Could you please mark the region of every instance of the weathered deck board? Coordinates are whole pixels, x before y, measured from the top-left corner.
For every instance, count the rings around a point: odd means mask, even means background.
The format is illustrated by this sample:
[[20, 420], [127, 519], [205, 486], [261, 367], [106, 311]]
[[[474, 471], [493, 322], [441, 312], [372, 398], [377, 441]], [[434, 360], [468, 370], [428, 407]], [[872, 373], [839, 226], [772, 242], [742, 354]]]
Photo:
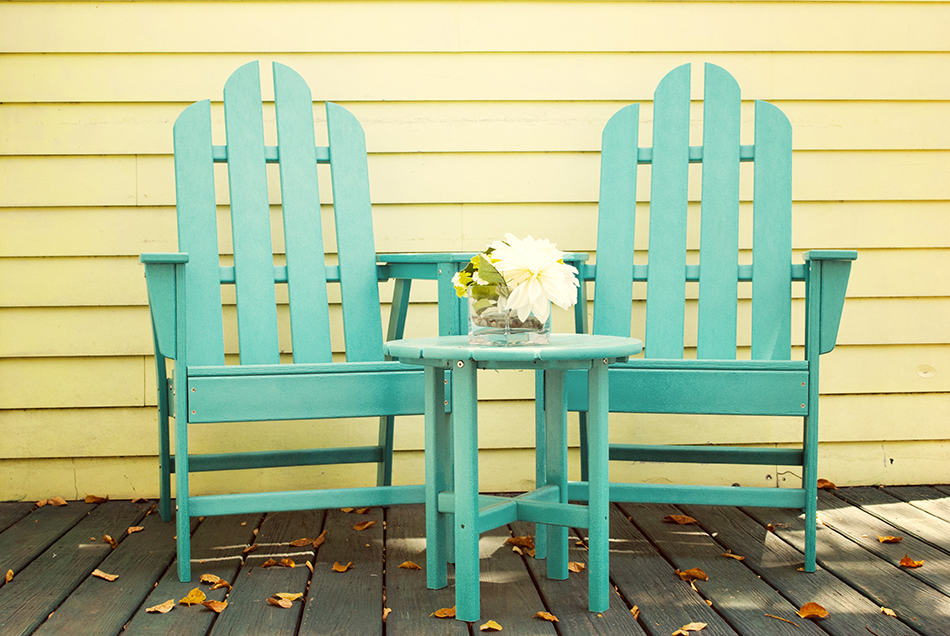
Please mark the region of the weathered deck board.
[[[449, 567], [448, 587], [436, 590], [426, 589], [425, 520], [424, 507], [420, 505], [392, 506], [387, 509], [386, 576], [386, 606], [392, 610], [386, 621], [386, 634], [440, 635], [445, 634], [470, 634], [467, 623], [451, 620], [435, 618], [429, 615], [439, 608], [455, 606], [453, 568]], [[421, 566], [422, 570], [405, 569], [397, 567], [405, 561], [411, 561]]]
[[[383, 510], [374, 507], [365, 514], [348, 514], [335, 509], [327, 511], [326, 525], [327, 535], [325, 543], [317, 551], [313, 572], [300, 627], [302, 634], [358, 634], [369, 636], [382, 633], [383, 559]], [[335, 561], [345, 564], [352, 561], [353, 565], [348, 571], [341, 573], [332, 570]], [[376, 524], [362, 531], [354, 530], [353, 525], [374, 520]]]
[[[741, 633], [763, 633], [796, 635], [825, 633], [810, 621], [799, 621], [795, 611], [799, 608], [793, 605], [741, 563], [733, 559], [721, 557], [725, 549], [712, 538], [694, 525], [681, 525], [665, 522], [664, 516], [681, 513], [673, 506], [649, 506], [638, 504], [622, 504], [621, 507], [641, 530], [680, 571], [698, 567], [708, 575], [709, 581], [694, 581], [700, 593], [712, 602], [712, 609], [722, 615], [732, 627]], [[794, 621], [799, 627], [765, 616], [767, 614]]]
[[[587, 611], [588, 603], [588, 583], [585, 570], [580, 573], [571, 573], [566, 581], [557, 581], [546, 578], [546, 561], [524, 556], [525, 560], [539, 589], [546, 608], [558, 618], [557, 626], [561, 633], [570, 634], [625, 634], [636, 635], [645, 633], [631, 613], [619, 594], [610, 594], [610, 610], [601, 614], [593, 614]], [[569, 560], [587, 564], [588, 558], [586, 545], [578, 545], [579, 537], [569, 536]], [[534, 524], [518, 522], [511, 526], [516, 535], [527, 535], [534, 532]], [[611, 558], [615, 556], [612, 545]], [[614, 518], [610, 524], [614, 526]], [[611, 571], [616, 570], [615, 564]]]
[[[481, 619], [473, 624], [473, 632], [489, 620], [493, 620], [512, 633], [530, 636], [552, 636], [557, 633], [551, 623], [533, 618], [537, 612], [546, 610], [544, 604], [521, 557], [512, 551], [506, 540], [512, 535], [506, 525], [482, 534], [479, 543]], [[569, 575], [573, 577], [582, 577], [586, 589], [586, 573]], [[586, 607], [586, 590], [584, 595]]]
[[10, 526], [29, 514], [33, 508], [34, 504], [27, 502], [0, 502], [0, 532], [4, 531]]
[[950, 495], [928, 486], [901, 486], [884, 488], [885, 492], [917, 508], [946, 521], [950, 521]]
[[722, 507], [680, 506], [687, 514], [701, 520], [702, 527], [736, 555], [744, 556], [743, 564], [772, 586], [783, 593], [794, 605], [801, 606], [809, 602], [817, 602], [831, 613], [820, 624], [822, 628], [833, 635], [852, 636], [868, 629], [881, 636], [889, 635], [898, 636], [908, 633], [907, 626], [880, 613], [880, 607], [836, 577], [830, 572], [819, 567], [813, 574], [799, 571], [804, 555], [741, 511], [734, 508]]
[[[611, 508], [611, 579], [619, 594], [612, 598], [611, 609], [599, 615], [587, 612], [587, 572], [571, 574], [567, 581], [549, 581], [545, 575], [545, 562], [516, 555], [503, 541], [511, 533], [530, 534], [531, 524], [517, 523], [482, 536], [482, 620], [472, 624], [430, 617], [433, 610], [454, 605], [454, 585], [438, 590], [425, 589], [425, 570], [400, 569], [398, 564], [410, 560], [426, 568], [423, 506], [398, 506], [358, 515], [335, 510], [215, 517], [199, 520], [192, 536], [194, 582], [178, 583], [171, 526], [146, 513], [148, 506], [115, 501], [97, 505], [71, 502], [66, 507], [33, 509], [0, 531], [0, 540], [22, 564], [11, 583], [0, 588], [0, 634], [121, 633], [157, 635], [355, 633], [394, 636], [425, 634], [477, 634], [483, 622], [493, 618], [510, 634], [669, 634], [692, 620], [708, 623], [702, 634], [823, 633], [842, 634], [950, 634], [950, 578], [947, 539], [950, 534], [950, 496], [935, 487], [898, 487], [882, 489], [854, 488], [821, 494], [820, 513], [828, 525], [819, 527], [819, 572], [800, 573], [803, 524], [795, 511], [694, 506], [618, 505]], [[145, 613], [145, 608], [172, 599], [177, 601], [195, 587], [230, 605], [219, 615], [203, 607], [176, 605], [167, 615]], [[806, 601], [819, 602], [832, 613], [822, 622], [799, 619], [793, 611]], [[674, 575], [673, 568], [702, 567], [711, 578], [694, 589]], [[289, 610], [268, 605], [265, 598], [276, 592], [304, 592]], [[325, 526], [329, 537], [319, 550], [288, 545], [297, 538], [315, 538]], [[683, 511], [699, 519], [698, 525], [680, 526], [662, 522], [664, 515]], [[197, 579], [206, 572], [229, 580], [235, 588], [212, 590]], [[905, 550], [926, 563], [913, 572], [893, 565]], [[270, 558], [293, 557], [296, 568], [259, 567]], [[354, 561], [354, 569], [338, 575], [329, 569], [334, 560]], [[94, 567], [120, 576], [111, 583], [88, 576]], [[586, 562], [585, 548], [570, 540], [571, 560]], [[878, 533], [905, 536], [901, 544], [878, 544]], [[532, 618], [542, 608], [560, 619], [555, 625]], [[101, 542], [105, 532], [121, 540], [115, 551]], [[359, 533], [352, 525], [372, 518], [377, 524]], [[764, 616], [767, 612], [797, 622], [798, 628]], [[741, 562], [720, 556], [725, 549], [747, 557]], [[123, 534], [129, 525], [145, 525], [143, 533]], [[878, 613], [881, 605], [897, 611], [898, 619]], [[627, 611], [631, 604], [641, 609], [638, 621]], [[392, 610], [384, 624], [382, 607]], [[254, 541], [257, 550], [241, 554]], [[304, 563], [314, 563], [313, 575]]]
[[[232, 583], [234, 587], [228, 595], [228, 608], [218, 616], [210, 633], [215, 635], [266, 634], [275, 636], [296, 634], [305, 596], [294, 602], [291, 608], [286, 609], [268, 604], [266, 599], [276, 593], [306, 593], [310, 573], [304, 562], [313, 560], [313, 548], [289, 546], [290, 542], [300, 538], [318, 536], [323, 526], [325, 511], [283, 512], [267, 515], [256, 538], [257, 550], [248, 554], [244, 564]], [[278, 560], [288, 558], [294, 561], [295, 567], [274, 566], [265, 568], [261, 565], [271, 558]]]
[[[898, 567], [881, 559], [861, 546], [830, 528], [819, 525], [818, 530], [817, 554], [819, 565], [864, 594], [881, 606], [894, 610], [904, 621], [926, 634], [950, 634], [950, 616], [946, 611], [947, 597]], [[804, 550], [804, 533], [803, 524], [796, 511], [780, 509], [746, 508], [746, 512], [763, 524], [772, 523], [778, 536], [787, 541], [800, 551]]]
[[857, 487], [833, 493], [853, 506], [858, 506], [863, 511], [876, 517], [900, 530], [900, 534], [912, 536], [950, 553], [950, 523], [897, 499], [880, 489], [867, 487]]
[[[6, 529], [0, 536], [0, 567], [5, 574], [10, 569], [16, 574], [51, 545], [96, 507], [90, 504], [76, 502], [62, 507], [47, 506], [35, 510]], [[0, 587], [4, 584], [4, 579], [0, 578]]]
[[[925, 567], [909, 568], [905, 571], [945, 594], [950, 596], [950, 565], [947, 553], [913, 536], [904, 536], [900, 543], [892, 544], [879, 542], [877, 536], [897, 536], [902, 534], [901, 529], [874, 516], [827, 493], [820, 493], [819, 498], [822, 512], [820, 517], [823, 522], [882, 559], [897, 566], [904, 555], [910, 555], [913, 559], [925, 561]], [[939, 520], [934, 519], [933, 525], [940, 524]]]
[[111, 582], [91, 576], [87, 577], [57, 609], [49, 619], [34, 633], [55, 635], [75, 631], [79, 625], [86, 633], [95, 634], [118, 633], [126, 622], [130, 619], [154, 583], [175, 557], [175, 527], [173, 522], [163, 523], [158, 514], [149, 514], [140, 524], [143, 530], [130, 535], [98, 565], [98, 569], [106, 573], [118, 575], [117, 579]]
[[[108, 533], [118, 541], [125, 541], [125, 529], [141, 520], [149, 507], [145, 504], [132, 504], [128, 502], [111, 502], [105, 505], [95, 505], [91, 511], [20, 572], [9, 584], [0, 589], [0, 632], [6, 636], [28, 633], [38, 627], [60, 604], [99, 564], [113, 549], [99, 539]], [[89, 538], [96, 538], [94, 543]]]
[[177, 561], [173, 559], [156, 585], [140, 605], [127, 627], [127, 633], [146, 636], [206, 634], [217, 616], [205, 608], [176, 605], [174, 610], [166, 614], [146, 613], [145, 609], [162, 603], [170, 599], [178, 602], [194, 587], [201, 588], [208, 600], [224, 601], [229, 590], [222, 588], [211, 591], [209, 585], [201, 585], [198, 578], [203, 574], [212, 574], [232, 583], [242, 563], [242, 551], [254, 537], [253, 532], [259, 525], [263, 514], [248, 514], [205, 518], [191, 536], [193, 581], [185, 583], [179, 582], [177, 574]]

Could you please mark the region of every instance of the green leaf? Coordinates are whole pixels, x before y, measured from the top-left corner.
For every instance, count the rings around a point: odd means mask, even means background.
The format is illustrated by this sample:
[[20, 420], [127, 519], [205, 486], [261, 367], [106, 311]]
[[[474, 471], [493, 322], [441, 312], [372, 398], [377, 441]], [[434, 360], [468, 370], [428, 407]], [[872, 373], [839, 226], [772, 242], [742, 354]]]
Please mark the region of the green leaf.
[[505, 279], [491, 263], [488, 258], [478, 254], [479, 261], [478, 264], [478, 276], [489, 283], [501, 284], [505, 284]]
[[474, 302], [473, 307], [474, 311], [478, 314], [482, 313], [486, 309], [494, 305], [495, 303], [493, 299], [489, 299], [485, 298]]
[[482, 299], [495, 300], [499, 297], [499, 293], [498, 286], [493, 284], [491, 285], [476, 285], [471, 285], [470, 289], [472, 298], [477, 301]]

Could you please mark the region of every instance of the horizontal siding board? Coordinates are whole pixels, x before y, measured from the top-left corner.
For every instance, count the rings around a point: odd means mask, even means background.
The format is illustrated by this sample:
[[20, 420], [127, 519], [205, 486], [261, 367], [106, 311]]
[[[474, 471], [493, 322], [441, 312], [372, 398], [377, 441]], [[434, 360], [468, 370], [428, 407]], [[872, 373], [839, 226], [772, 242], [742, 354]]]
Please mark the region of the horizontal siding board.
[[[147, 307], [111, 307], [0, 308], [0, 333], [17, 333], [17, 338], [0, 339], [0, 357], [97, 356], [149, 355], [152, 351], [152, 334]], [[950, 344], [950, 298], [902, 299], [852, 299], [847, 302], [837, 339], [838, 345], [899, 345]], [[411, 306], [409, 331], [431, 336], [437, 329], [437, 309], [435, 303]], [[750, 346], [750, 315], [749, 300], [739, 301], [737, 339], [740, 347]], [[340, 305], [334, 304], [330, 311], [330, 336], [336, 353], [343, 352], [343, 335]], [[278, 331], [280, 352], [292, 351], [287, 304], [278, 307]], [[233, 306], [224, 310], [224, 344], [226, 353], [238, 353]], [[792, 345], [803, 346], [804, 303], [796, 300], [792, 306]], [[686, 307], [685, 345], [694, 348], [697, 343], [697, 304], [691, 300]], [[644, 330], [643, 306], [639, 303], [634, 306], [630, 332], [635, 337], [642, 337]], [[553, 329], [563, 331], [573, 331], [572, 317], [567, 311], [554, 310]], [[386, 306], [381, 314], [387, 319], [389, 310]], [[427, 334], [424, 325], [431, 326]]]
[[[385, 52], [486, 50], [509, 51], [629, 51], [632, 24], [638, 51], [720, 50], [845, 51], [907, 51], [946, 50], [944, 25], [950, 20], [950, 8], [940, 4], [924, 5], [841, 3], [696, 2], [685, 13], [677, 3], [500, 3], [414, 2], [368, 3], [322, 2], [315, 5], [289, 2], [166, 3], [164, 2], [47, 5], [43, 3], [14, 3], [1, 11], [5, 22], [21, 27], [3, 32], [5, 51], [117, 52], [270, 51], [378, 51]], [[258, 28], [262, 21], [279, 14], [282, 35], [278, 40]], [[209, 31], [204, 26], [216, 22], [226, 13], [228, 27]], [[709, 21], [715, 21], [718, 29], [708, 29]], [[493, 34], [488, 42], [483, 35], [487, 30]], [[674, 21], [677, 29], [665, 28]]]
[[[793, 53], [771, 52], [731, 53], [582, 53], [562, 52], [529, 54], [475, 52], [471, 53], [297, 53], [255, 55], [267, 66], [274, 60], [289, 65], [306, 78], [319, 78], [320, 94], [333, 101], [425, 100], [648, 100], [658, 79], [669, 69], [683, 62], [710, 62], [731, 70], [747, 95], [766, 100], [908, 99], [950, 100], [950, 84], [945, 53]], [[229, 53], [146, 55], [70, 53], [25, 53], [0, 58], [0, 80], [6, 102], [99, 102], [192, 101], [217, 95], [231, 70], [248, 60], [248, 54]], [[272, 89], [264, 88], [265, 98], [272, 98]]]
[[[366, 130], [369, 153], [426, 152], [473, 152], [600, 151], [600, 132], [610, 116], [629, 101], [612, 101], [458, 102], [353, 102], [341, 104], [355, 114]], [[0, 130], [0, 155], [81, 155], [170, 154], [171, 150], [170, 127], [187, 102], [175, 103], [142, 103], [0, 104], [0, 119], [10, 124]], [[950, 147], [950, 128], [944, 126], [946, 104], [939, 101], [798, 101], [772, 101], [791, 119], [796, 150], [889, 150], [944, 149]], [[213, 125], [219, 130], [224, 124], [219, 102], [212, 102]], [[751, 127], [753, 104], [748, 100], [742, 107], [743, 125]], [[265, 134], [273, 128], [273, 107], [264, 104]], [[653, 115], [650, 102], [642, 102], [641, 119], [648, 123]], [[647, 125], [641, 132], [646, 146], [651, 132]], [[319, 125], [325, 120], [321, 109], [314, 110]], [[319, 101], [324, 97], [319, 91], [313, 97]], [[697, 131], [701, 121], [691, 122]]]
[[[417, 154], [378, 154], [369, 156], [370, 187], [373, 203], [527, 203], [596, 202], [600, 156], [592, 153], [421, 153]], [[169, 156], [136, 157], [0, 157], [0, 191], [5, 192], [0, 207], [174, 205], [173, 159]], [[950, 200], [950, 187], [945, 167], [950, 158], [949, 151], [820, 151], [796, 153], [792, 195], [795, 201]], [[217, 172], [216, 194], [219, 205], [228, 202], [224, 172]], [[276, 171], [269, 171], [269, 202], [280, 202]], [[740, 187], [740, 200], [751, 201], [751, 182]], [[699, 201], [699, 187], [690, 183], [690, 201]], [[323, 203], [333, 200], [327, 187], [320, 190]], [[646, 200], [648, 194], [643, 189], [637, 200]], [[512, 173], [522, 175], [521, 179], [510, 179]]]
[[[157, 496], [154, 457], [122, 458], [77, 458], [9, 460], [10, 469], [0, 474], [0, 492], [9, 493], [7, 499], [28, 501], [46, 497], [55, 492], [69, 499], [79, 499], [86, 493], [108, 491], [113, 499]], [[852, 442], [820, 445], [820, 474], [840, 485], [877, 484], [906, 484], [950, 481], [950, 466], [946, 461], [950, 441], [922, 441]], [[237, 492], [298, 489], [301, 482], [327, 487], [370, 485], [374, 477], [361, 465], [297, 467], [261, 471], [202, 473], [193, 475], [190, 480], [193, 492]], [[480, 454], [480, 487], [489, 491], [513, 491], [534, 488], [533, 450], [525, 449], [497, 449]], [[776, 470], [772, 467], [730, 467], [729, 471], [710, 470], [709, 465], [676, 466], [678, 483], [721, 485], [776, 486]], [[616, 462], [611, 465], [612, 480], [654, 483], [668, 483], [670, 465]], [[397, 451], [394, 466], [394, 483], [421, 483], [423, 479], [422, 451]], [[779, 474], [779, 486], [798, 487], [795, 475]], [[579, 456], [575, 447], [568, 452], [568, 464], [576, 470]]]
[[[149, 357], [141, 356], [118, 357], [76, 357], [10, 358], [0, 359], [0, 403], [6, 408], [59, 408], [116, 406], [123, 407], [155, 404], [154, 368]], [[822, 358], [821, 392], [825, 394], [933, 393], [950, 391], [950, 378], [935, 371], [950, 366], [950, 345], [930, 344], [924, 345], [842, 346]], [[793, 359], [801, 356], [801, 349], [796, 347], [792, 352]], [[748, 357], [748, 349], [740, 349], [739, 358]]]
[[[884, 257], [910, 296], [947, 294], [943, 278], [905, 277], [900, 262], [927, 269], [927, 251], [916, 248], [950, 248], [950, 201], [870, 202], [800, 202], [793, 207], [793, 247], [797, 250], [846, 248], [861, 249], [862, 267], [853, 270], [850, 291], [859, 279], [874, 280], [884, 275], [874, 264], [864, 266], [872, 258], [876, 264]], [[545, 236], [565, 250], [593, 253], [596, 243], [596, 203], [409, 204], [373, 205], [377, 252], [450, 251], [478, 251], [507, 230], [519, 235], [534, 233], [540, 224], [549, 226]], [[121, 256], [136, 256], [144, 252], [176, 251], [174, 208], [150, 207], [0, 208], [0, 257], [23, 257], [26, 267], [43, 267], [41, 257], [95, 256], [81, 262], [120, 267]], [[327, 249], [334, 253], [336, 248], [331, 224], [332, 208], [325, 205], [322, 212]], [[699, 245], [698, 219], [693, 215], [687, 225], [687, 247], [695, 251]], [[274, 231], [280, 223], [276, 207], [272, 209], [271, 226], [277, 252], [283, 252], [282, 237]], [[224, 254], [231, 254], [230, 236], [225, 227], [219, 231], [219, 246]], [[648, 209], [643, 204], [638, 211], [638, 227], [648, 220]], [[748, 226], [749, 204], [743, 204], [740, 229]], [[637, 232], [636, 249], [645, 251], [647, 237]], [[749, 249], [752, 240], [745, 234], [739, 247]], [[878, 295], [872, 288], [856, 295]], [[224, 220], [226, 208], [220, 207], [219, 223]], [[944, 257], [938, 249], [929, 251], [935, 257]], [[11, 266], [9, 262], [0, 262], [0, 267]]]

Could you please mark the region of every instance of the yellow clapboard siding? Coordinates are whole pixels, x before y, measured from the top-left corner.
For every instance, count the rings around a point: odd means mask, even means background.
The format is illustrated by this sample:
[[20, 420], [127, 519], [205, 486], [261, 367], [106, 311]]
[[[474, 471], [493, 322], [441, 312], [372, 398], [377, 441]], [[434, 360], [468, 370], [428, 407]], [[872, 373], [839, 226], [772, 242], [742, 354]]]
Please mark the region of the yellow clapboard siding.
[[[889, 253], [890, 266], [911, 295], [929, 295], [944, 288], [942, 278], [905, 277], [899, 262], [914, 261], [918, 271], [926, 271], [928, 256], [913, 248], [950, 248], [950, 201], [896, 201], [892, 202], [800, 202], [794, 206], [792, 246], [797, 250], [839, 248], [861, 249], [861, 267], [855, 269], [849, 290], [855, 289], [856, 280], [876, 280], [884, 274], [867, 261]], [[492, 204], [374, 205], [374, 236], [377, 253], [390, 253], [423, 251], [478, 251], [508, 231], [520, 235], [535, 233], [540, 224], [550, 228], [544, 235], [565, 250], [593, 253], [596, 247], [597, 213], [596, 203], [520, 204]], [[135, 256], [145, 252], [177, 251], [174, 207], [10, 208], [0, 211], [0, 257], [97, 256]], [[640, 205], [635, 243], [638, 250], [647, 248], [648, 204]], [[330, 207], [323, 210], [325, 249], [332, 252], [336, 249]], [[219, 209], [219, 248], [228, 254], [230, 238], [226, 223], [226, 208]], [[698, 215], [691, 213], [687, 228], [687, 244], [690, 249], [699, 249]], [[283, 247], [278, 208], [273, 208], [272, 237], [279, 252]], [[749, 204], [742, 204], [740, 219], [742, 230], [748, 229]], [[740, 239], [743, 250], [751, 246], [750, 233], [743, 230]], [[36, 266], [43, 261], [31, 259], [28, 266]], [[875, 295], [873, 288], [857, 295]], [[890, 248], [883, 251], [861, 248]]]
[[[143, 356], [120, 357], [76, 357], [10, 358], [0, 359], [0, 403], [6, 408], [57, 408], [155, 405], [154, 368], [151, 358]], [[822, 358], [821, 390], [823, 394], [933, 393], [950, 391], [950, 380], [940, 370], [950, 365], [950, 344], [915, 345], [840, 346]], [[491, 397], [483, 393], [483, 400]]]
[[[627, 51], [635, 41], [637, 51], [721, 50], [846, 51], [907, 51], [946, 50], [944, 25], [950, 21], [950, 8], [944, 5], [736, 2], [695, 2], [685, 11], [681, 3], [537, 2], [402, 2], [380, 3], [323, 2], [317, 3], [279, 2], [176, 3], [138, 2], [93, 4], [13, 3], [2, 11], [6, 23], [18, 27], [3, 31], [6, 50], [17, 52], [47, 51], [86, 52], [301, 51], [452, 51], [483, 50], [518, 51]], [[276, 20], [280, 27], [280, 39], [260, 27], [262, 22]], [[207, 24], [220, 25], [209, 31]]]
[[[369, 153], [420, 152], [477, 152], [600, 151], [602, 129], [611, 115], [629, 102], [624, 101], [544, 102], [359, 102], [342, 104], [356, 114], [366, 133]], [[187, 104], [144, 103], [0, 104], [0, 119], [8, 124], [0, 138], [0, 155], [86, 155], [171, 154], [172, 148], [171, 126]], [[797, 150], [873, 150], [944, 149], [950, 146], [950, 130], [945, 125], [946, 102], [839, 101], [835, 102], [773, 101], [790, 119], [794, 132], [794, 145]], [[744, 126], [754, 117], [754, 104], [745, 101], [742, 112]], [[223, 118], [220, 102], [212, 105], [215, 128], [220, 129]], [[265, 130], [273, 127], [273, 107], [265, 105]], [[315, 104], [314, 113], [319, 128], [325, 121], [322, 104]], [[641, 120], [650, 123], [651, 103], [642, 103]], [[644, 126], [642, 144], [649, 143], [649, 125]]]
[[[152, 353], [152, 333], [147, 307], [110, 307], [0, 308], [0, 333], [17, 333], [17, 337], [0, 340], [0, 357], [148, 355]], [[859, 345], [950, 344], [950, 298], [912, 299], [851, 299], [846, 304], [837, 340], [838, 346]], [[437, 331], [437, 307], [433, 304], [411, 306], [409, 316], [411, 322], [406, 337], [434, 335]], [[749, 301], [739, 301], [737, 333], [739, 347], [749, 347], [751, 326]], [[226, 353], [237, 353], [236, 311], [230, 306], [224, 310], [224, 340]], [[280, 351], [292, 351], [287, 304], [279, 304], [278, 309], [278, 327]], [[796, 347], [804, 342], [804, 302], [795, 300], [792, 310], [792, 342]], [[686, 304], [685, 327], [685, 346], [696, 347], [697, 304], [691, 301]], [[343, 351], [343, 335], [340, 307], [336, 304], [330, 308], [331, 334], [335, 351]], [[553, 330], [563, 332], [574, 331], [573, 314], [563, 309], [553, 312]], [[641, 338], [645, 328], [642, 303], [635, 303], [630, 333]], [[386, 306], [382, 313], [383, 326], [388, 324], [389, 310]]]
[[[596, 202], [599, 179], [599, 155], [595, 153], [424, 153], [370, 155], [369, 165], [373, 203], [497, 203]], [[174, 205], [174, 171], [171, 157], [147, 156], [139, 157], [0, 157], [0, 189], [6, 193], [0, 203], [4, 207], [31, 207], [77, 205], [100, 206], [124, 205], [163, 206]], [[950, 151], [816, 151], [795, 153], [793, 197], [797, 201], [821, 201], [950, 200], [950, 182], [946, 179], [945, 166], [950, 159]], [[216, 171], [218, 203], [227, 203], [226, 175], [222, 166]], [[276, 166], [269, 173], [271, 203], [280, 202]], [[690, 183], [691, 200], [699, 200], [699, 167]], [[741, 191], [742, 200], [751, 200], [752, 179], [743, 179]], [[639, 200], [647, 200], [648, 170], [641, 170], [643, 185]], [[321, 200], [330, 201], [330, 187], [322, 187]]]
[[[108, 495], [115, 499], [142, 496], [155, 498], [158, 490], [157, 461], [155, 457], [80, 458], [8, 460], [6, 464], [10, 469], [0, 473], [0, 489], [8, 500], [35, 500], [52, 496], [79, 499], [86, 494]], [[950, 441], [921, 441], [850, 442], [819, 445], [819, 474], [839, 485], [939, 483], [950, 481], [950, 464], [946, 462]], [[375, 470], [371, 465], [345, 465], [194, 474], [190, 480], [192, 494], [271, 491], [319, 487], [331, 488], [374, 484]], [[616, 481], [637, 481], [651, 483], [687, 483], [717, 485], [776, 486], [799, 487], [799, 478], [777, 467], [761, 466], [678, 465], [614, 462], [611, 466], [611, 480]], [[480, 489], [486, 491], [521, 491], [534, 487], [534, 453], [527, 449], [485, 451], [480, 454]], [[394, 484], [422, 483], [424, 476], [422, 451], [401, 451], [395, 455]], [[578, 451], [574, 449], [568, 452], [569, 479], [579, 479]]]
[[[470, 53], [318, 53], [254, 54], [234, 53], [143, 55], [71, 53], [26, 53], [0, 58], [0, 79], [6, 102], [81, 102], [164, 101], [187, 102], [219, 96], [226, 78], [241, 64], [256, 59], [267, 69], [273, 60], [290, 65], [331, 101], [502, 100], [649, 100], [658, 81], [673, 67], [688, 62], [712, 62], [730, 70], [746, 95], [769, 100], [796, 99], [891, 99], [950, 100], [950, 77], [945, 76], [946, 56], [941, 53], [815, 53], [803, 54], [776, 52], [724, 53], [585, 53], [561, 52], [528, 54], [474, 52]], [[700, 94], [702, 73], [693, 73], [694, 96]], [[265, 97], [272, 97], [272, 85], [265, 81], [262, 86]]]
[[[0, 410], [0, 425], [5, 433], [1, 459], [62, 458], [74, 456], [79, 448], [84, 456], [106, 457], [155, 455], [158, 451], [155, 407], [121, 407], [115, 408]], [[880, 441], [894, 439], [898, 430], [906, 440], [941, 440], [946, 438], [946, 422], [950, 414], [950, 393], [927, 393], [923, 394], [835, 395], [821, 396], [821, 443]], [[800, 423], [794, 418], [629, 414], [611, 414], [611, 440], [616, 443], [697, 444], [712, 442], [722, 444], [795, 443], [801, 436]], [[350, 420], [332, 419], [319, 421], [299, 421], [264, 424], [256, 423], [210, 424], [193, 427], [190, 439], [194, 452], [218, 452], [226, 449], [297, 448], [304, 437], [319, 446], [348, 445], [371, 445], [376, 443], [376, 421], [368, 419]], [[478, 412], [482, 423], [481, 449], [531, 448], [534, 442], [533, 421], [534, 406], [530, 400], [481, 401]], [[396, 419], [395, 440], [397, 450], [421, 451], [425, 446], [422, 416], [404, 416]], [[569, 446], [578, 447], [577, 414], [568, 414]], [[479, 379], [481, 386], [495, 390], [505, 379], [491, 380], [483, 373]], [[502, 427], [489, 423], [499, 421], [508, 423]], [[911, 429], [906, 426], [907, 421], [916, 423]]]
[[[0, 307], [144, 306], [147, 302], [144, 268], [136, 256], [86, 257], [0, 258]], [[919, 272], [940, 271], [950, 257], [950, 250], [943, 249], [859, 250], [859, 259], [853, 267], [847, 293], [849, 298], [900, 298], [902, 303], [912, 304], [915, 298], [942, 298], [950, 296], [950, 281], [945, 277], [921, 277]], [[415, 281], [412, 285], [412, 303], [436, 303], [437, 294], [434, 281]], [[380, 299], [386, 304], [392, 297], [392, 282], [380, 284]], [[331, 302], [339, 302], [338, 285], [330, 284], [328, 289]], [[804, 297], [804, 284], [796, 283], [792, 288], [793, 298]], [[285, 286], [277, 285], [278, 302], [286, 302]], [[634, 287], [634, 298], [645, 298], [645, 290], [641, 284]], [[696, 286], [691, 284], [687, 289], [687, 297], [694, 300], [697, 295]], [[230, 285], [225, 285], [225, 301], [234, 303]], [[745, 284], [739, 288], [739, 297], [748, 298], [750, 290]], [[596, 291], [592, 283], [588, 283], [589, 298]], [[418, 311], [429, 312], [413, 305], [413, 318]], [[171, 245], [160, 251], [175, 251], [175, 246]], [[845, 242], [838, 247], [855, 247]], [[797, 255], [792, 262], [802, 262]], [[596, 262], [594, 253], [589, 261]]]

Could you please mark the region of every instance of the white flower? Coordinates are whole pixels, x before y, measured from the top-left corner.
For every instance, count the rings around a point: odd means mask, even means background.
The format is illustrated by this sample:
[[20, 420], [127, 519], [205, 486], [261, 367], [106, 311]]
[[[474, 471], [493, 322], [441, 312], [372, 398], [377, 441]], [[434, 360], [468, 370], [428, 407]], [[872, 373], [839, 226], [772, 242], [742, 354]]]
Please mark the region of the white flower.
[[508, 307], [517, 311], [519, 319], [523, 321], [532, 313], [542, 323], [547, 320], [551, 302], [566, 310], [576, 303], [577, 269], [562, 262], [563, 253], [547, 239], [534, 239], [531, 235], [522, 240], [510, 233], [505, 235], [504, 241], [495, 241], [488, 246], [494, 249], [491, 255], [491, 262], [503, 276], [511, 292], [508, 298]]

